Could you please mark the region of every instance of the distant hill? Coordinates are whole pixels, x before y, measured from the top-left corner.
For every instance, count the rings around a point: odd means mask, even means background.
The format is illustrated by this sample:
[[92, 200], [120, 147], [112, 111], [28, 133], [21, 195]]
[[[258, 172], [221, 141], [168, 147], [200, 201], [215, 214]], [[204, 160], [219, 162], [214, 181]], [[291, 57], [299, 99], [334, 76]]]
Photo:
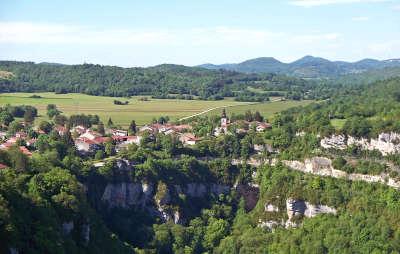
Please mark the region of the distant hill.
[[217, 70], [218, 69], [232, 70], [233, 71], [248, 73], [276, 73], [299, 77], [306, 78], [331, 78], [349, 74], [361, 73], [366, 71], [375, 70], [391, 67], [400, 67], [400, 59], [390, 59], [381, 61], [373, 59], [365, 59], [355, 62], [335, 61], [331, 61], [323, 58], [311, 56], [307, 56], [290, 63], [284, 63], [272, 57], [264, 57], [252, 59], [236, 64], [227, 64], [215, 65], [209, 63], [197, 66], [204, 68]]

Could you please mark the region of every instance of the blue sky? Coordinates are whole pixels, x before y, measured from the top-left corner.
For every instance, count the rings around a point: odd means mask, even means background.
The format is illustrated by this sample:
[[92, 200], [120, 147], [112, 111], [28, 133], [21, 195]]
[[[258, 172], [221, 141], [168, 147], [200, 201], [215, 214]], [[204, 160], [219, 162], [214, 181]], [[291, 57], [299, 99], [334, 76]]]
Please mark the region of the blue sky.
[[252, 58], [264, 56], [271, 56], [285, 62], [289, 62], [306, 55], [320, 56], [333, 60], [355, 61], [364, 58], [390, 59], [400, 57], [400, 0], [283, 0], [279, 1], [211, 0], [108, 1], [14, 0], [1, 0], [0, 5], [0, 59], [5, 60], [41, 61], [72, 64], [84, 62], [111, 65], [128, 66], [146, 66], [168, 63], [195, 65], [209, 62], [217, 64], [231, 62], [238, 62]]

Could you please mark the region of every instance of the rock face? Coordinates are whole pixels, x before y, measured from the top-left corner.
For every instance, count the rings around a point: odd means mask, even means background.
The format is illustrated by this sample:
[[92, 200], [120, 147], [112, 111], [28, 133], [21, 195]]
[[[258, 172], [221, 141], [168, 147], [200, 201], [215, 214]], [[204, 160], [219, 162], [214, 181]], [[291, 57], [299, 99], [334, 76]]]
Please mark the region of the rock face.
[[390, 133], [383, 133], [379, 134], [377, 138], [373, 138], [369, 140], [365, 138], [357, 138], [350, 136], [347, 137], [343, 135], [331, 135], [333, 136], [323, 138], [320, 143], [321, 147], [328, 149], [330, 148], [343, 150], [348, 146], [355, 145], [359, 146], [366, 150], [377, 150], [383, 155], [396, 154], [400, 153], [400, 134], [392, 132]]
[[[259, 221], [258, 226], [272, 230], [279, 226], [283, 226], [287, 228], [293, 227], [297, 227], [298, 225], [294, 219], [296, 217], [303, 216], [309, 218], [317, 216], [319, 214], [327, 214], [325, 213], [334, 214], [338, 213], [336, 209], [325, 205], [314, 205], [306, 201], [302, 200], [294, 199], [290, 198], [286, 200], [286, 212], [289, 219], [285, 222], [282, 218], [282, 222], [272, 220], [264, 221]], [[265, 203], [265, 212], [270, 213], [274, 213], [279, 212], [279, 208], [269, 203]]]
[[346, 137], [343, 135], [333, 135], [330, 137], [326, 137], [322, 139], [321, 139], [320, 143], [321, 147], [328, 149], [332, 148], [334, 149], [338, 149], [342, 150], [346, 148], [347, 146], [346, 141]]
[[368, 150], [376, 150], [381, 151], [382, 155], [395, 154], [400, 153], [400, 134], [392, 132], [392, 133], [380, 133], [377, 139], [371, 139], [368, 143], [368, 140], [361, 138], [362, 139], [358, 139], [351, 137], [349, 137], [348, 141], [348, 145], [353, 145], [351, 144], [360, 145], [363, 149]]
[[400, 188], [400, 181], [396, 181], [395, 179], [389, 177], [389, 175], [384, 173], [380, 175], [366, 175], [353, 173], [349, 174], [343, 171], [334, 169], [332, 165], [332, 161], [330, 159], [323, 157], [314, 157], [310, 159], [306, 159], [304, 162], [296, 161], [283, 161], [283, 163], [291, 169], [301, 171], [301, 172], [324, 176], [329, 176], [337, 178], [343, 178], [348, 180], [357, 181], [373, 182], [385, 184], [391, 187]]
[[306, 218], [314, 217], [319, 214], [326, 213], [336, 214], [336, 209], [330, 207], [325, 205], [313, 205], [307, 202], [302, 200], [298, 200], [290, 198], [286, 200], [286, 206], [288, 218], [291, 221], [294, 216], [302, 215], [303, 216], [308, 217]]
[[120, 208], [139, 207], [157, 215], [164, 221], [173, 221], [176, 223], [180, 223], [183, 221], [181, 213], [177, 207], [173, 207], [173, 197], [180, 194], [183, 194], [190, 198], [204, 198], [209, 195], [213, 195], [217, 196], [221, 194], [228, 194], [232, 188], [228, 185], [199, 183], [188, 183], [182, 186], [180, 185], [168, 186], [165, 192], [162, 196], [155, 198], [155, 188], [153, 183], [133, 183], [123, 182], [121, 183], [110, 183], [106, 185], [102, 197], [102, 201], [110, 208]]
[[102, 198], [102, 202], [103, 201], [111, 208], [116, 207], [127, 208], [131, 206], [139, 206], [144, 207], [147, 202], [151, 200], [153, 190], [152, 186], [146, 183], [129, 183], [123, 182], [121, 183], [110, 183], [106, 185]]

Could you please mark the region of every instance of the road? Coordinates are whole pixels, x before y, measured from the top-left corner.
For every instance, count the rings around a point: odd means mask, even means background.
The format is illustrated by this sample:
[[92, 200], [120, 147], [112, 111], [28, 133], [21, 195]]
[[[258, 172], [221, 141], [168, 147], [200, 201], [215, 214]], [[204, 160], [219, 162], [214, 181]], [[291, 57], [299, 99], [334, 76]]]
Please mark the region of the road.
[[[221, 106], [210, 108], [201, 112], [185, 117], [178, 119], [178, 121], [182, 121], [190, 118], [205, 114], [206, 113], [216, 109], [223, 108], [233, 107], [238, 106], [243, 106], [241, 105], [227, 105], [225, 106]], [[282, 100], [283, 99], [278, 98], [270, 101], [268, 102], [274, 102]], [[243, 104], [244, 105], [249, 105], [258, 104], [261, 102], [257, 102], [253, 103]]]

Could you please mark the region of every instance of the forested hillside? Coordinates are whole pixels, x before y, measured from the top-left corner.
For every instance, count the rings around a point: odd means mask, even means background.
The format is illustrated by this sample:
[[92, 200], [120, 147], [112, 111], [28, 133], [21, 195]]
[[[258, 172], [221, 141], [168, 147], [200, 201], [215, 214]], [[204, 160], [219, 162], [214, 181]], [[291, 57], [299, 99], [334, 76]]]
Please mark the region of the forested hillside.
[[[108, 253], [398, 253], [400, 249], [400, 169], [399, 150], [389, 153], [366, 149], [361, 145], [350, 145], [340, 149], [322, 147], [321, 141], [332, 134], [343, 135], [368, 142], [382, 133], [400, 133], [400, 77], [372, 83], [329, 87], [331, 97], [304, 107], [293, 108], [278, 114], [272, 119], [266, 119], [258, 112], [228, 115], [223, 110], [220, 117], [199, 116], [181, 123], [168, 123], [168, 117], [163, 117], [139, 129], [133, 120], [127, 131], [130, 136], [118, 136], [111, 119], [104, 125], [96, 115], [82, 115], [64, 116], [55, 105], [48, 105], [48, 114], [53, 120], [40, 122], [37, 127], [32, 124], [37, 116], [37, 109], [30, 106], [7, 106], [0, 108], [1, 134], [4, 141], [0, 141], [0, 252], [9, 253]], [[399, 146], [399, 139], [395, 139], [388, 145]], [[87, 152], [77, 149], [88, 143]], [[163, 65], [164, 69], [175, 68]]]
[[292, 76], [308, 78], [338, 78], [336, 77], [349, 74], [360, 73], [372, 70], [380, 70], [389, 67], [400, 67], [400, 59], [393, 59], [381, 61], [373, 59], [364, 59], [356, 62], [334, 61], [330, 61], [323, 58], [310, 56], [306, 56], [290, 63], [283, 63], [271, 57], [263, 57], [252, 59], [236, 64], [223, 64], [219, 65], [207, 64], [199, 65], [202, 67], [209, 69], [222, 69], [246, 73], [269, 73], [269, 72], [282, 74]]
[[115, 96], [152, 95], [158, 98], [165, 98], [177, 94], [183, 98], [192, 99], [195, 95], [202, 99], [213, 100], [229, 96], [236, 97], [240, 100], [267, 100], [268, 96], [260, 96], [247, 90], [248, 86], [259, 86], [267, 85], [270, 90], [283, 90], [289, 95], [293, 93], [303, 95], [316, 85], [306, 81], [275, 74], [246, 74], [222, 70], [209, 70], [202, 68], [190, 67], [175, 65], [162, 65], [146, 68], [124, 68], [112, 66], [104, 66], [89, 64], [77, 65], [43, 64], [36, 64], [29, 62], [21, 62], [1, 61], [0, 70], [3, 74], [0, 78], [0, 92], [29, 92], [50, 91], [58, 93], [83, 93], [92, 95]]

